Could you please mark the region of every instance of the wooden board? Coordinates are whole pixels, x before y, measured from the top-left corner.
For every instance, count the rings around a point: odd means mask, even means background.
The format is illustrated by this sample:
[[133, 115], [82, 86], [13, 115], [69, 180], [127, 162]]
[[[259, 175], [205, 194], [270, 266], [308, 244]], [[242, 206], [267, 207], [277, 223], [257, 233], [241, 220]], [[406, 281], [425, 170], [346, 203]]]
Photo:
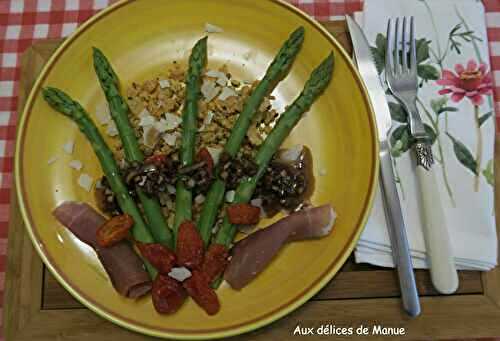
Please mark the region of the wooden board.
[[[421, 296], [422, 314], [418, 319], [409, 319], [400, 308], [400, 293], [395, 270], [354, 263], [352, 256], [331, 282], [309, 302], [288, 316], [264, 328], [237, 338], [243, 340], [282, 340], [290, 338], [297, 325], [304, 327], [316, 327], [322, 324], [333, 324], [344, 327], [372, 326], [378, 324], [387, 327], [405, 327], [405, 336], [397, 336], [393, 339], [401, 339], [489, 337], [500, 335], [500, 272], [498, 268], [487, 273], [460, 271], [460, 287], [456, 294], [449, 296], [440, 296], [433, 288], [427, 271], [421, 270], [416, 271], [418, 289]], [[65, 291], [43, 265], [33, 248], [24, 228], [17, 204], [17, 199], [13, 189], [9, 233], [7, 271], [3, 313], [6, 339], [10, 341], [31, 340], [110, 340], [133, 341], [148, 338], [121, 328], [105, 320], [88, 310]], [[37, 75], [61, 41], [46, 41], [32, 46], [22, 55], [18, 113], [22, 111], [23, 105]], [[350, 53], [351, 46], [344, 21], [324, 24]], [[315, 336], [308, 339], [327, 338], [333, 336]], [[498, 161], [500, 154], [496, 152], [494, 160]]]

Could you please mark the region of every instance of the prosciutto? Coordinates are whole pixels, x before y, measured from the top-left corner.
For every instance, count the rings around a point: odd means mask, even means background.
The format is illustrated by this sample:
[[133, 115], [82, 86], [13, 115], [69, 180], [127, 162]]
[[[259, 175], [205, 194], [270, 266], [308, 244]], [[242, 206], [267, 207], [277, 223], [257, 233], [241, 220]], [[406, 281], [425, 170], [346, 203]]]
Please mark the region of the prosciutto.
[[238, 290], [244, 287], [260, 273], [261, 273], [277, 254], [282, 247], [288, 242], [306, 239], [319, 238], [328, 235], [331, 231], [336, 218], [336, 214], [332, 206], [328, 204], [322, 206], [300, 210], [280, 220], [266, 228], [259, 230], [238, 242], [232, 249], [232, 257], [228, 266], [224, 274], [224, 279], [229, 283], [231, 287]]
[[84, 203], [70, 202], [64, 202], [53, 211], [53, 214], [58, 221], [65, 226], [79, 239], [93, 248], [107, 273], [114, 287], [121, 295], [131, 298], [138, 298], [144, 295], [150, 291], [152, 286], [149, 276], [143, 267], [143, 263], [139, 257], [134, 251], [129, 243], [125, 241], [120, 242], [113, 246], [107, 248], [103, 248], [98, 245], [96, 238], [97, 229], [107, 220], [90, 206]]

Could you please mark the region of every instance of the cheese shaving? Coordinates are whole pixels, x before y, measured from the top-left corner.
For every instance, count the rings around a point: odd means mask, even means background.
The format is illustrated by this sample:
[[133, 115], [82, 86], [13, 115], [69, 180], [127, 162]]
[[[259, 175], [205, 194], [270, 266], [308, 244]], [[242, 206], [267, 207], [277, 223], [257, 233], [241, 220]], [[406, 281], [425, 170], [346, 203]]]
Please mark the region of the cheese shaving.
[[212, 111], [208, 111], [203, 123], [206, 125], [210, 124], [211, 123], [214, 116], [214, 112]]
[[69, 162], [69, 166], [74, 169], [78, 170], [78, 171], [82, 169], [83, 167], [83, 165], [81, 161], [77, 160], [73, 160]]
[[81, 174], [78, 180], [78, 182], [79, 186], [86, 190], [88, 192], [90, 192], [92, 187], [93, 182], [93, 178], [87, 174], [86, 173], [82, 173], [84, 174]]
[[169, 113], [165, 113], [164, 115], [165, 117], [164, 122], [167, 132], [176, 128], [182, 123], [182, 119], [181, 117], [174, 114]]
[[303, 145], [294, 145], [294, 146], [283, 151], [279, 156], [281, 160], [288, 162], [293, 162], [297, 160], [301, 156], [303, 149]]
[[111, 117], [109, 107], [107, 103], [106, 102], [102, 102], [96, 106], [96, 117], [98, 122], [102, 125], [108, 124], [111, 120]]
[[73, 153], [74, 147], [74, 140], [69, 140], [63, 145], [63, 149], [65, 153], [71, 155]]
[[205, 75], [208, 77], [216, 78], [216, 83], [222, 86], [223, 86], [227, 85], [228, 81], [228, 79], [225, 73], [221, 72], [222, 71], [208, 70]]
[[168, 272], [168, 276], [180, 282], [182, 282], [188, 278], [192, 277], [190, 276], [192, 275], [190, 270], [185, 267], [173, 267], [169, 273]]
[[234, 96], [238, 95], [237, 94], [234, 89], [228, 87], [224, 87], [222, 90], [222, 91], [218, 97], [218, 99], [223, 100], [224, 100], [230, 97]]
[[205, 32], [210, 33], [222, 33], [223, 31], [223, 29], [215, 25], [209, 23], [205, 23]]
[[202, 194], [198, 194], [195, 198], [194, 200], [196, 202], [194, 203], [201, 204], [205, 201], [205, 196]]
[[173, 133], [167, 133], [162, 136], [163, 139], [167, 145], [171, 146], [175, 146], [176, 142], [177, 139], [179, 134], [175, 132]]
[[151, 113], [146, 109], [148, 108], [144, 108], [139, 114], [139, 116], [138, 114], [139, 118], [148, 117], [146, 116], [151, 116]]
[[225, 198], [228, 203], [232, 203], [234, 200], [235, 195], [235, 191], [233, 190], [231, 190], [227, 192], [226, 191]]
[[150, 126], [154, 125], [156, 123], [156, 119], [153, 116], [149, 115], [144, 115], [140, 117], [139, 126], [143, 127]]
[[215, 165], [217, 165], [220, 159], [220, 155], [221, 155], [223, 150], [222, 148], [208, 147], [207, 148], [207, 149], [212, 158], [213, 161]]
[[167, 88], [171, 86], [170, 81], [167, 79], [161, 79], [160, 81], [159, 79], [159, 84], [161, 89], [163, 89]]
[[216, 97], [220, 90], [220, 88], [216, 86], [215, 82], [211, 80], [204, 80], [202, 85], [201, 88], [201, 92], [206, 101], [206, 102], [210, 102], [212, 99]]
[[52, 156], [52, 157], [48, 159], [47, 164], [49, 165], [54, 163], [60, 158], [57, 156]]
[[176, 188], [173, 186], [169, 184], [167, 186], [167, 191], [171, 194], [175, 194], [176, 192]]
[[154, 127], [161, 133], [164, 133], [167, 129], [167, 124], [165, 119], [160, 119], [160, 120], [154, 123]]

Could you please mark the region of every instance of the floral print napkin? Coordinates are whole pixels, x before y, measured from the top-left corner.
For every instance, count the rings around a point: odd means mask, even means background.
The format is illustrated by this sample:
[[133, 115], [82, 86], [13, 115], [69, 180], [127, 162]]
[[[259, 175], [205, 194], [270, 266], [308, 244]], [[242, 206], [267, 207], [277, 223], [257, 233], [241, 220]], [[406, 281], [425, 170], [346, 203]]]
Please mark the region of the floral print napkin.
[[[375, 60], [382, 78], [385, 58], [386, 26], [388, 18], [414, 15], [416, 24], [418, 73], [420, 87], [417, 104], [425, 123], [425, 127], [433, 141], [433, 151], [436, 161], [437, 178], [440, 196], [444, 208], [457, 268], [462, 269], [489, 270], [497, 264], [497, 238], [495, 226], [493, 186], [494, 182], [493, 169], [495, 123], [492, 97], [492, 75], [490, 71], [484, 7], [479, 0], [365, 0], [363, 13], [357, 13], [355, 17], [372, 44]], [[393, 123], [390, 140], [398, 190], [401, 200], [414, 266], [418, 268], [427, 268], [417, 184], [410, 148], [413, 142], [409, 132], [406, 114], [393, 98], [388, 97]], [[356, 261], [391, 267], [393, 263], [382, 198], [378, 191], [370, 218], [357, 246], [355, 254]]]

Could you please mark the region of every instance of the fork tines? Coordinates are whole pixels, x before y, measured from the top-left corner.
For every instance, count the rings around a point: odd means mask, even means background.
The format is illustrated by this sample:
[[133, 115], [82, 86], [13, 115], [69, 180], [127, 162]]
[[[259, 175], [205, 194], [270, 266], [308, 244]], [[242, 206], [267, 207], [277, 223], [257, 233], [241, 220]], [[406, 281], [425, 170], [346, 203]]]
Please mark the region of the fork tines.
[[[386, 63], [386, 71], [393, 73], [396, 75], [402, 73], [412, 73], [416, 76], [417, 67], [416, 54], [416, 44], [414, 22], [413, 15], [409, 20], [409, 38], [407, 32], [408, 28], [407, 17], [402, 17], [402, 29], [400, 23], [400, 18], [396, 18], [394, 28], [393, 30], [392, 20], [389, 19], [387, 27]], [[409, 44], [410, 51], [409, 64], [408, 61], [408, 46]], [[400, 31], [402, 31], [402, 36], [400, 39]]]

